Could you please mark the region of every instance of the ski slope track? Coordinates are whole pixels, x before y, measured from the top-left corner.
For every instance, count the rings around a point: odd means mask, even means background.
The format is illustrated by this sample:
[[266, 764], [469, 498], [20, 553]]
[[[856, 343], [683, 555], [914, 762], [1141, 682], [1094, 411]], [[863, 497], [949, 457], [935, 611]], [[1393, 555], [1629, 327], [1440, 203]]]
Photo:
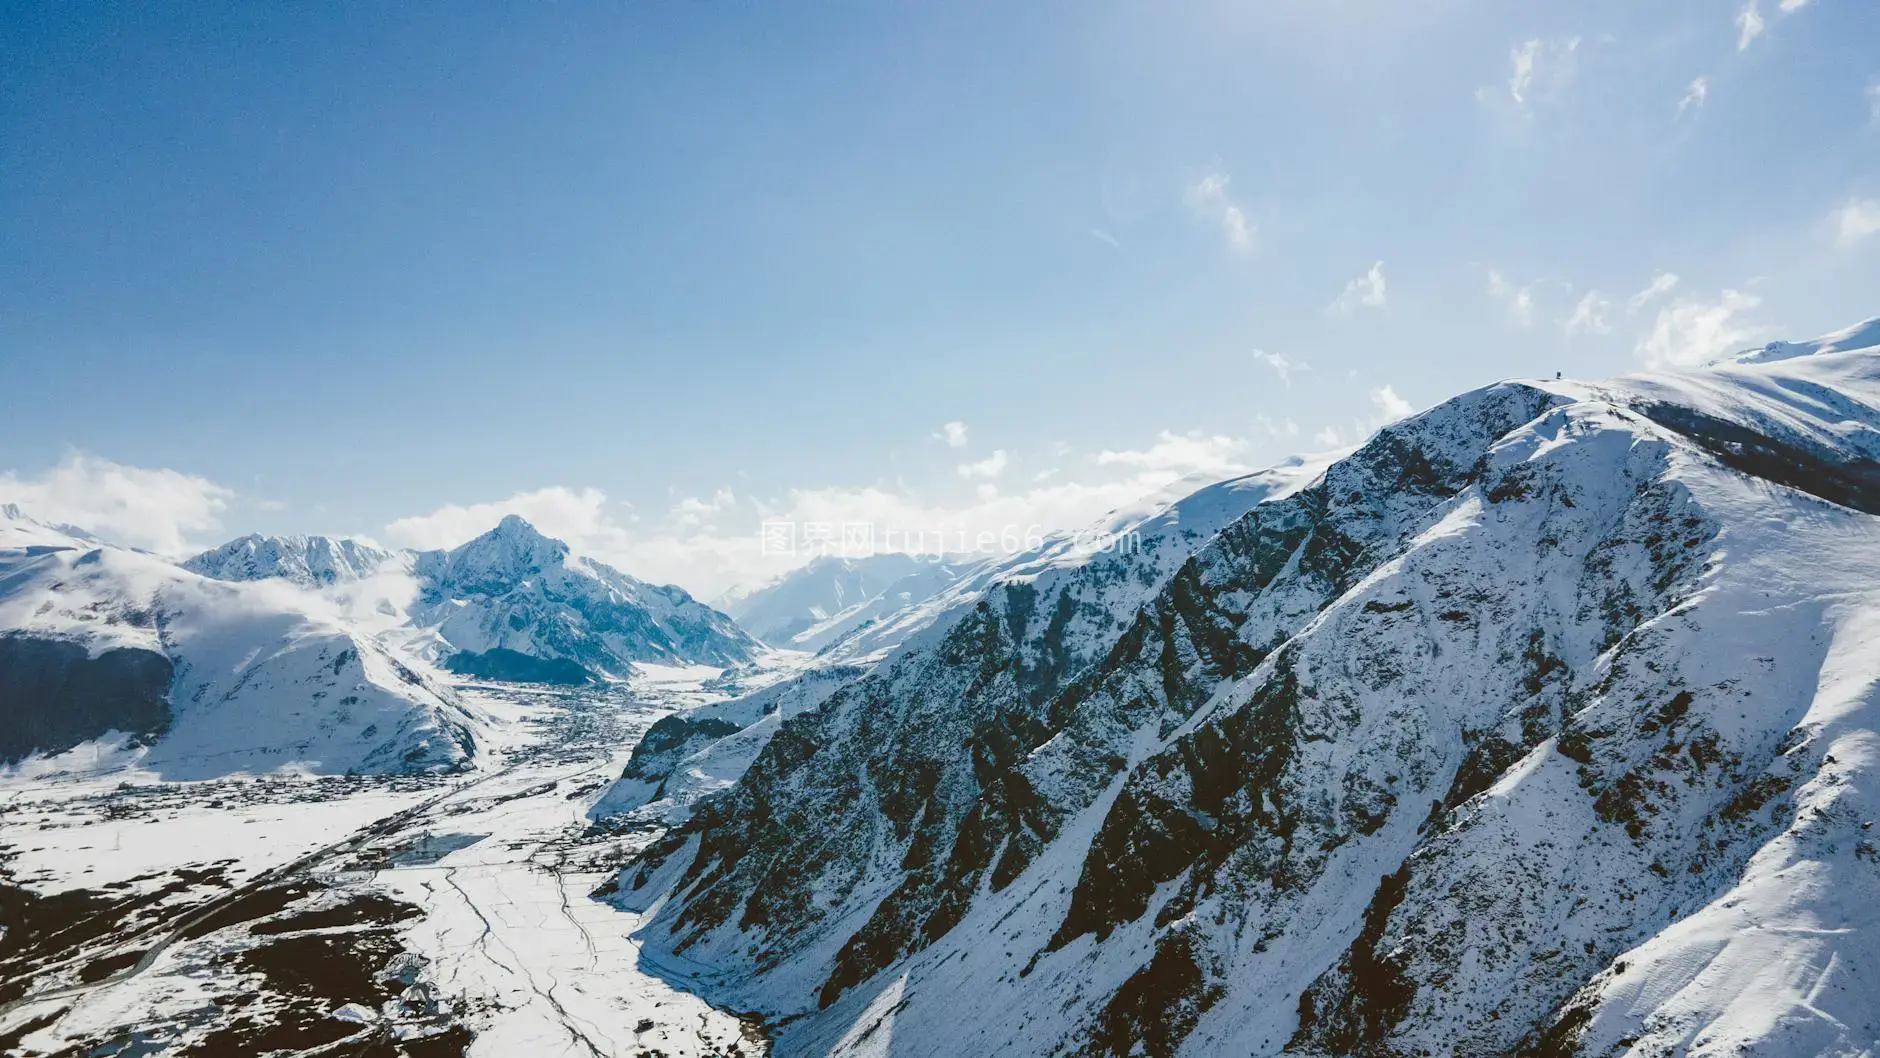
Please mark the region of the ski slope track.
[[1880, 763], [1880, 325], [1872, 321], [1812, 342], [1778, 343], [1705, 367], [1591, 383], [1510, 381], [1465, 394], [1382, 430], [1356, 450], [1170, 516], [1186, 527], [1133, 555], [1033, 556], [1006, 563], [816, 702], [763, 712], [763, 742], [620, 873], [610, 899], [647, 916], [640, 958], [719, 1004], [768, 1016], [779, 1055], [1873, 1054], [1880, 1034], [1880, 851], [1872, 793]]

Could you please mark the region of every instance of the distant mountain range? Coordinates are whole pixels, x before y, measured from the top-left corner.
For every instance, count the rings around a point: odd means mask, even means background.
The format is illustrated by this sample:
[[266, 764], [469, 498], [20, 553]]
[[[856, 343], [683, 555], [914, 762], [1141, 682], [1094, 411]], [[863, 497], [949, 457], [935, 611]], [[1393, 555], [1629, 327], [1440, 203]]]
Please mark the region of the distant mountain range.
[[677, 588], [649, 585], [569, 550], [513, 515], [475, 540], [448, 551], [394, 552], [356, 541], [315, 536], [244, 537], [175, 565], [158, 557], [106, 544], [74, 527], [43, 524], [10, 504], [0, 518], [0, 764], [63, 751], [115, 734], [120, 750], [163, 775], [190, 777], [295, 764], [329, 772], [429, 770], [461, 766], [475, 750], [475, 725], [431, 666], [474, 678], [571, 684], [626, 677], [636, 662], [726, 666], [747, 663], [761, 646], [732, 621]]
[[247, 535], [182, 562], [184, 568], [214, 580], [243, 581], [281, 579], [305, 587], [324, 587], [361, 580], [398, 559], [398, 554], [350, 539], [335, 539], [322, 536], [275, 536]]
[[352, 540], [316, 536], [244, 537], [186, 560], [184, 568], [217, 579], [247, 581], [278, 579], [308, 588], [344, 588], [372, 578], [384, 578], [382, 603], [400, 607], [406, 625], [434, 634], [433, 659], [452, 671], [480, 677], [545, 682], [584, 682], [598, 678], [625, 678], [633, 662], [726, 665], [748, 662], [759, 645], [730, 618], [699, 603], [680, 588], [647, 584], [593, 559], [573, 555], [566, 544], [543, 535], [525, 520], [511, 514], [486, 533], [450, 551], [389, 551]]
[[960, 580], [966, 571], [982, 564], [983, 560], [949, 561], [936, 556], [884, 553], [862, 557], [821, 556], [747, 593], [736, 593], [719, 600], [726, 613], [763, 642], [780, 648], [819, 651], [870, 624], [929, 599]]
[[153, 556], [105, 544], [31, 519], [15, 506], [0, 515], [0, 764], [65, 751], [109, 736], [114, 748], [107, 759], [134, 763], [165, 778], [197, 778], [294, 764], [325, 772], [447, 770], [462, 766], [474, 751], [473, 723], [447, 686], [420, 673], [382, 645], [291, 590], [210, 580]]

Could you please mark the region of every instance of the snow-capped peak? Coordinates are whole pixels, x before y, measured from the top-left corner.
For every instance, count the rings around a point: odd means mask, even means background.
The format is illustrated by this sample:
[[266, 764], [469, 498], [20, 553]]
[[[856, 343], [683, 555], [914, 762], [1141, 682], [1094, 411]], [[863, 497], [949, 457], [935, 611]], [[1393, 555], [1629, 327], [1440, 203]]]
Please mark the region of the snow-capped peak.
[[9, 502], [0, 505], [0, 547], [11, 548], [36, 547], [76, 547], [96, 545], [103, 542], [87, 530], [67, 524], [48, 523], [32, 517], [17, 503]]
[[433, 579], [443, 589], [490, 595], [504, 594], [530, 578], [566, 565], [570, 550], [566, 543], [546, 536], [523, 518], [512, 514], [503, 518], [496, 527], [450, 551], [425, 553], [419, 556], [419, 572]]
[[1805, 356], [1843, 352], [1880, 347], [1880, 315], [1810, 340], [1797, 342], [1773, 341], [1760, 348], [1745, 351], [1726, 358], [1728, 362], [1748, 364], [1775, 362]]

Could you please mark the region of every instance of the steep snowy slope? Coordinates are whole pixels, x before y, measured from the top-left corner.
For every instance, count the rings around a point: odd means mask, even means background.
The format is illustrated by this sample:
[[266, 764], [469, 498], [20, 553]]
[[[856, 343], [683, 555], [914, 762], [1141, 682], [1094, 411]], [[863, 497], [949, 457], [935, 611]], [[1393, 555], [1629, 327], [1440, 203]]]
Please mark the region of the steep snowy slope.
[[232, 584], [206, 579], [151, 556], [68, 536], [22, 517], [0, 521], [0, 762], [64, 751], [115, 732], [126, 737], [136, 764], [172, 779], [297, 766], [321, 772], [433, 770], [460, 766], [474, 749], [467, 719], [440, 688], [328, 614], [307, 606], [310, 596], [280, 584]]
[[1033, 631], [1057, 612], [1008, 590], [780, 728], [742, 778], [621, 875], [625, 901], [655, 909], [642, 954], [735, 1006], [786, 1015], [779, 1053], [1393, 1054], [1870, 1053], [1876, 1044], [1873, 803], [1880, 615], [1880, 349], [1771, 358], [1595, 385], [1513, 382], [1473, 392], [1385, 430], [1304, 489], [1255, 505], [1183, 562], [1108, 636], [1093, 622], [1039, 640]]
[[[1124, 618], [1167, 580], [1188, 554], [1252, 505], [1288, 494], [1313, 476], [1323, 463], [1296, 460], [1271, 470], [1209, 485], [1172, 503], [1148, 501], [1113, 513], [1083, 532], [1056, 534], [1034, 549], [961, 566], [927, 565], [870, 602], [886, 614], [822, 650], [814, 669], [756, 695], [675, 715], [653, 730], [619, 782], [597, 806], [597, 814], [628, 811], [653, 803], [652, 814], [669, 823], [683, 818], [700, 796], [736, 780], [787, 718], [812, 708], [904, 651], [918, 652], [986, 602], [1037, 617], [1023, 618], [1025, 643], [1016, 651], [1034, 670], [1035, 694], [1049, 694], [1062, 678], [1095, 657], [1122, 628]], [[915, 579], [927, 586], [944, 579], [940, 590], [896, 590]]]
[[[923, 578], [933, 585], [929, 595], [952, 580], [950, 564], [907, 554], [885, 553], [862, 557], [820, 556], [754, 590], [727, 601], [723, 610], [747, 631], [770, 645], [815, 652], [864, 617], [856, 616], [886, 595], [891, 587], [931, 566], [941, 567], [942, 575]], [[900, 597], [893, 610], [919, 600]]]
[[912, 571], [890, 583], [886, 588], [869, 599], [831, 615], [804, 630], [791, 641], [791, 646], [846, 656], [849, 664], [864, 663], [868, 654], [880, 655], [898, 645], [898, 637], [919, 629], [919, 624], [902, 622], [903, 618], [923, 610], [933, 612], [929, 604], [938, 598], [962, 599], [962, 587], [979, 581], [980, 572], [998, 568], [1000, 563], [991, 557], [959, 561], [921, 561]]
[[591, 818], [604, 820], [654, 804], [657, 810], [648, 814], [666, 824], [682, 821], [697, 801], [736, 782], [784, 721], [820, 705], [827, 697], [864, 674], [864, 670], [839, 666], [818, 667], [737, 698], [696, 706], [667, 716], [654, 723], [636, 746], [622, 774], [590, 811]]
[[415, 625], [434, 629], [455, 652], [443, 662], [457, 671], [492, 678], [576, 682], [594, 675], [625, 678], [633, 661], [729, 664], [749, 660], [759, 645], [728, 617], [699, 603], [680, 588], [643, 583], [593, 559], [571, 555], [566, 543], [543, 536], [524, 520], [512, 514], [491, 531], [453, 550], [418, 553], [413, 566], [420, 594], [409, 615]]
[[361, 580], [402, 556], [352, 539], [317, 536], [264, 536], [250, 534], [193, 557], [182, 564], [184, 568], [209, 578], [232, 581], [248, 581], [279, 578], [304, 587], [321, 587]]

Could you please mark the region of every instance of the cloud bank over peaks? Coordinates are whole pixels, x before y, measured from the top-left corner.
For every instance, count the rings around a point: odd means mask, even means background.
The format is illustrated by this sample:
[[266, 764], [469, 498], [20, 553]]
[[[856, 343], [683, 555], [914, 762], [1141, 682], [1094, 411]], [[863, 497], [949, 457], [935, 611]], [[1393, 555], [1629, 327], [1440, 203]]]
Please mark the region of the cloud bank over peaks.
[[[425, 548], [454, 546], [488, 529], [506, 514], [520, 514], [544, 533], [567, 541], [572, 549], [650, 581], [678, 583], [696, 595], [710, 597], [734, 585], [761, 582], [814, 557], [805, 546], [783, 553], [764, 546], [765, 524], [787, 523], [797, 535], [842, 538], [851, 529], [874, 551], [957, 552], [1083, 526], [1108, 513], [1193, 479], [1197, 484], [1253, 470], [1248, 439], [1219, 434], [1164, 430], [1143, 448], [1102, 450], [1081, 456], [1054, 446], [1051, 466], [1024, 465], [1019, 453], [1001, 447], [981, 460], [955, 465], [949, 486], [944, 479], [922, 489], [904, 482], [788, 488], [767, 497], [722, 488], [707, 496], [681, 498], [662, 514], [620, 515], [601, 489], [551, 486], [488, 502], [446, 505], [428, 513], [401, 518], [386, 527], [382, 536], [397, 546]], [[1297, 425], [1267, 426], [1268, 437], [1297, 441]], [[1393, 392], [1385, 403], [1399, 406]]]
[[118, 543], [173, 556], [185, 555], [222, 528], [221, 517], [236, 492], [202, 477], [166, 469], [146, 469], [125, 465], [75, 450], [42, 475], [33, 478], [14, 471], [0, 472], [0, 503], [17, 503], [28, 516], [45, 523], [74, 525]]
[[1635, 354], [1648, 365], [1656, 367], [1678, 367], [1696, 365], [1755, 344], [1768, 336], [1770, 328], [1750, 318], [1763, 301], [1758, 294], [1725, 288], [1715, 302], [1685, 297], [1674, 300], [1660, 307], [1652, 327], [1639, 339], [1635, 347]]

